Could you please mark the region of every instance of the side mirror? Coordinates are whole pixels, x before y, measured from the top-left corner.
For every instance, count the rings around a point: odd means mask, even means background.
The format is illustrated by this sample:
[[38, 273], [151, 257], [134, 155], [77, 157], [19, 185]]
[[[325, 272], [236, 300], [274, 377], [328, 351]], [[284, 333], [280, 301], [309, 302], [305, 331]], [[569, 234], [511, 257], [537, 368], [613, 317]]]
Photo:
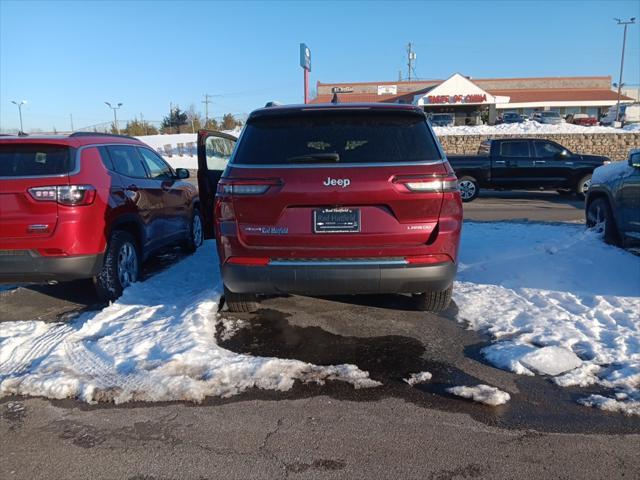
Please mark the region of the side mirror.
[[179, 179], [188, 179], [190, 176], [189, 170], [184, 168], [178, 168], [174, 171], [176, 172], [176, 177]]
[[559, 152], [556, 156], [556, 158], [563, 159], [570, 157], [570, 154], [568, 150], [564, 149], [563, 150]]
[[640, 154], [632, 154], [634, 155], [630, 155], [629, 160], [628, 162], [631, 167], [636, 168], [640, 168]]

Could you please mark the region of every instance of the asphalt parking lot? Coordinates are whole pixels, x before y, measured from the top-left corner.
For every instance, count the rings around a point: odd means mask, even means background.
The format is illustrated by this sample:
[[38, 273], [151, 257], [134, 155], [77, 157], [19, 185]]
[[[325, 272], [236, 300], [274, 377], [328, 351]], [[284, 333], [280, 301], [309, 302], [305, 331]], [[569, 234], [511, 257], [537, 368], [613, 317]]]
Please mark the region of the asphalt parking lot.
[[[228, 399], [210, 399], [199, 405], [177, 402], [157, 404], [131, 403], [120, 406], [105, 404], [92, 406], [73, 400], [51, 400], [17, 397], [0, 399], [0, 478], [210, 479], [235, 478], [633, 478], [640, 465], [640, 419], [577, 406], [575, 390], [556, 387], [543, 377], [519, 376], [485, 364], [478, 352], [490, 339], [455, 322], [456, 304], [440, 316], [413, 311], [405, 297], [391, 295], [370, 297], [277, 297], [266, 299], [257, 314], [233, 315], [222, 311], [225, 318], [244, 320], [249, 326], [228, 339], [218, 330], [220, 344], [233, 352], [296, 359], [317, 364], [354, 363], [384, 384], [381, 388], [357, 390], [346, 384], [329, 382], [326, 386], [298, 385], [288, 392], [251, 391]], [[547, 192], [487, 193], [464, 208], [467, 221], [583, 222], [582, 202]], [[100, 308], [86, 284], [25, 287], [0, 294], [0, 320], [40, 319], [48, 321], [68, 320], [80, 311]], [[511, 393], [513, 400], [506, 406], [491, 407], [455, 399], [444, 391], [448, 386], [483, 382]], [[172, 249], [148, 264], [144, 275], [151, 276], [180, 259], [181, 253]], [[402, 381], [410, 372], [432, 371], [433, 382], [415, 388]]]

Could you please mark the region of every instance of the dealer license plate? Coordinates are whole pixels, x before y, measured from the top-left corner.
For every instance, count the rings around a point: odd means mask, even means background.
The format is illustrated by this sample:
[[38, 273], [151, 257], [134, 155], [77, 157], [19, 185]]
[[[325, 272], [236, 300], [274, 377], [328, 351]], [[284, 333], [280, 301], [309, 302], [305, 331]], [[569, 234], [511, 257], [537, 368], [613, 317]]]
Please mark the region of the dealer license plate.
[[360, 231], [360, 210], [349, 208], [329, 208], [327, 209], [317, 209], [313, 211], [313, 219], [314, 233], [351, 233]]

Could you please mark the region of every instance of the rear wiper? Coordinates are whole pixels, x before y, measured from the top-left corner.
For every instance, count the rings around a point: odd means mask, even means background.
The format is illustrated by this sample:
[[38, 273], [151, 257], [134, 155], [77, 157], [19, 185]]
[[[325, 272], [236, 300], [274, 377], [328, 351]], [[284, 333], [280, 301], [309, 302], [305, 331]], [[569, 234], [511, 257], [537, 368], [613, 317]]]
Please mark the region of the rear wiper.
[[336, 163], [340, 161], [340, 155], [336, 153], [317, 153], [311, 154], [290, 157], [286, 159], [287, 162], [292, 163], [321, 163], [325, 162], [327, 163], [334, 162]]

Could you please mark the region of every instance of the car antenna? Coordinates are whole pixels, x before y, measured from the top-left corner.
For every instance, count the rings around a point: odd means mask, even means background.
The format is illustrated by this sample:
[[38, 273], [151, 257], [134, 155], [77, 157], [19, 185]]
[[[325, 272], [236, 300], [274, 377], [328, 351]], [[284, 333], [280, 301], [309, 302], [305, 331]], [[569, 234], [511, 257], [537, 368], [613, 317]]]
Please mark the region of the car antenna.
[[340, 101], [337, 92], [334, 92], [334, 94], [332, 98], [331, 103], [336, 104], [340, 103]]

